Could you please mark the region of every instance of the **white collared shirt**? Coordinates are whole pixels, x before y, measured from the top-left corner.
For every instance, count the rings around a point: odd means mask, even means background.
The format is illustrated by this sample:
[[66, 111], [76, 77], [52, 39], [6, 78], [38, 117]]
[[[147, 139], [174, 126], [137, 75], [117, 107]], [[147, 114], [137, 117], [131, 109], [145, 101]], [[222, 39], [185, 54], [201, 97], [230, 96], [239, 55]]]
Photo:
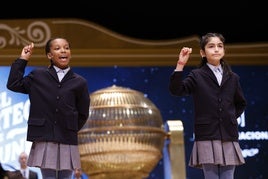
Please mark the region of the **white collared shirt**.
[[222, 78], [223, 70], [221, 65], [215, 66], [212, 65], [208, 63], [207, 64], [209, 67], [213, 72], [217, 79], [219, 86], [221, 84]]
[[69, 67], [65, 69], [61, 69], [56, 66], [53, 65], [53, 66], [57, 73], [59, 80], [60, 82], [62, 80], [65, 75], [70, 69], [70, 67]]

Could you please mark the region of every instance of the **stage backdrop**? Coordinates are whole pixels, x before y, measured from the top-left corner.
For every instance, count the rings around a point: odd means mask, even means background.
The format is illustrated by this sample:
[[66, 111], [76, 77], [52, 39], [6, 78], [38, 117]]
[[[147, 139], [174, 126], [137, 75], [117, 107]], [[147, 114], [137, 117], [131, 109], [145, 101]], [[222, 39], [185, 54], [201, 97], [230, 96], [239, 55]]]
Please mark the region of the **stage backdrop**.
[[[187, 179], [195, 179], [203, 175], [201, 170], [188, 167], [188, 162], [193, 142], [193, 105], [191, 97], [177, 97], [171, 96], [168, 90], [168, 85], [169, 77], [174, 69], [173, 67], [115, 67], [74, 67], [74, 71], [85, 77], [88, 81], [88, 85], [90, 93], [102, 88], [105, 88], [114, 85], [130, 88], [144, 93], [159, 109], [162, 115], [164, 124], [168, 120], [182, 120], [184, 126], [185, 156]], [[243, 149], [243, 154], [246, 160], [246, 164], [238, 167], [235, 172], [236, 178], [251, 179], [259, 179], [268, 178], [267, 161], [268, 141], [268, 100], [268, 66], [234, 66], [233, 70], [239, 74], [241, 78], [241, 84], [248, 102], [248, 106], [244, 114], [238, 120], [239, 124], [241, 149]], [[31, 143], [26, 141], [27, 118], [30, 103], [27, 95], [15, 93], [10, 91], [6, 88], [7, 77], [9, 72], [9, 67], [0, 67], [0, 132], [0, 162], [18, 167], [18, 154], [23, 151], [29, 152]], [[163, 158], [151, 173], [148, 179], [167, 179], [165, 172], [169, 170], [166, 166]], [[185, 67], [185, 73], [188, 73], [192, 67]], [[28, 67], [25, 73], [27, 73], [34, 67]]]

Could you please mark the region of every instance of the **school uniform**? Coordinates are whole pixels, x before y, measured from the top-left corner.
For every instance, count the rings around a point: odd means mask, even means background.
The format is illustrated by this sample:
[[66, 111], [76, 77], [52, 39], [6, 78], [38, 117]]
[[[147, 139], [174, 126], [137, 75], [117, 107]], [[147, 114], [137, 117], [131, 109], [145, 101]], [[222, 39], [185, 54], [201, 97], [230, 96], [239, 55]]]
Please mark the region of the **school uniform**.
[[246, 107], [246, 101], [239, 82], [239, 76], [231, 71], [222, 71], [222, 78], [220, 84], [211, 68], [207, 64], [199, 68], [193, 70], [184, 78], [184, 71], [175, 71], [171, 74], [170, 79], [169, 89], [172, 95], [179, 96], [187, 96], [192, 95], [194, 102], [194, 132], [195, 140], [191, 156], [189, 162], [189, 166], [201, 168], [203, 164], [234, 165], [240, 165], [245, 163], [238, 141], [238, 124], [237, 119], [244, 111]]
[[25, 76], [24, 73], [28, 61], [21, 59], [16, 59], [12, 64], [7, 84], [7, 88], [13, 91], [28, 94], [31, 104], [29, 114], [27, 136], [27, 141], [33, 142], [29, 156], [28, 161], [29, 166], [61, 170], [72, 170], [75, 168], [81, 168], [79, 151], [78, 148], [78, 132], [86, 122], [89, 114], [89, 103], [90, 105], [89, 93], [86, 79], [72, 71], [72, 69], [68, 69], [62, 80], [59, 80], [56, 69], [52, 65], [48, 67], [38, 67]]

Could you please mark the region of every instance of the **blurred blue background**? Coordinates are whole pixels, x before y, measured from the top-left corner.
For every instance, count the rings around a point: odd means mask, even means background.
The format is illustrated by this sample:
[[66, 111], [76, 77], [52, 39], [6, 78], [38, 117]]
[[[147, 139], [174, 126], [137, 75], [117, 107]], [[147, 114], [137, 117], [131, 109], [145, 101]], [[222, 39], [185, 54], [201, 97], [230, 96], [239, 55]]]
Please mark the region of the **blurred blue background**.
[[[192, 179], [200, 178], [202, 175], [202, 170], [191, 168], [187, 166], [193, 143], [193, 105], [191, 97], [175, 97], [170, 95], [168, 88], [169, 77], [175, 67], [115, 67], [74, 67], [73, 70], [85, 77], [88, 81], [88, 86], [91, 93], [97, 90], [114, 85], [125, 87], [140, 91], [154, 103], [161, 112], [164, 124], [168, 120], [182, 120], [184, 126], [185, 158], [187, 178]], [[268, 100], [268, 66], [233, 66], [232, 68], [241, 78], [241, 84], [248, 102], [247, 108], [244, 114], [239, 120], [240, 144], [247, 164], [237, 167], [235, 172], [236, 178], [251, 179], [261, 179], [268, 178], [267, 162], [268, 158], [267, 154], [268, 148]], [[28, 96], [26, 95], [12, 92], [6, 89], [6, 82], [9, 71], [9, 67], [0, 67], [0, 77], [1, 81], [0, 88], [0, 161], [18, 167], [18, 156], [21, 151], [29, 151], [30, 147], [30, 143], [25, 141], [27, 125], [27, 119], [29, 103]], [[169, 169], [164, 166], [163, 158], [151, 173], [148, 179], [164, 179], [165, 173]], [[194, 67], [185, 67], [185, 75]], [[27, 73], [34, 67], [27, 67]]]

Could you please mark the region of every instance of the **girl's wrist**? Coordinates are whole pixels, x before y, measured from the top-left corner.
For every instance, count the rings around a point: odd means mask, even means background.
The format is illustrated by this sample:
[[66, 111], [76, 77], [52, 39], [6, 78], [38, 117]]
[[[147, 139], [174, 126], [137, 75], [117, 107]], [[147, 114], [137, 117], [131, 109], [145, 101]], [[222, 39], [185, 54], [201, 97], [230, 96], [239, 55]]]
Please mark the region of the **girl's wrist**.
[[180, 61], [178, 61], [177, 64], [179, 65], [183, 65], [183, 66], [187, 63]]

